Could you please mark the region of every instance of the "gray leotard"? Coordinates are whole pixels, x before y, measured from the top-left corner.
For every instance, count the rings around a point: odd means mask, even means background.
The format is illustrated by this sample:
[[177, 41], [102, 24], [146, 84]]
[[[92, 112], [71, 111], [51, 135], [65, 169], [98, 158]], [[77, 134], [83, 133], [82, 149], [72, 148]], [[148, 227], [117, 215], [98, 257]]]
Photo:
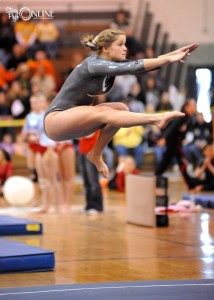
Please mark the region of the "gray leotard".
[[145, 71], [144, 68], [143, 59], [127, 62], [113, 62], [99, 58], [101, 57], [94, 55], [87, 58], [79, 65], [73, 70], [63, 85], [61, 89], [50, 105], [46, 113], [47, 114], [53, 111], [64, 110], [77, 106], [88, 105], [92, 104], [95, 96], [99, 94], [105, 93], [109, 91], [113, 85], [115, 76], [119, 75], [134, 74]]

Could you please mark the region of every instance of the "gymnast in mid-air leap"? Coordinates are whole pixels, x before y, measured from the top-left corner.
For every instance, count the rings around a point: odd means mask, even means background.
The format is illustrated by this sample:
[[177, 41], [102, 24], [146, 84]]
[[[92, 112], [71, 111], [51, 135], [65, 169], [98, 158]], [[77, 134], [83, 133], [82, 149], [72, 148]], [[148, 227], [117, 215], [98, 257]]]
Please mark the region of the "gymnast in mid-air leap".
[[179, 49], [152, 59], [140, 59], [133, 61], [126, 61], [126, 37], [124, 31], [116, 30], [106, 29], [95, 37], [91, 35], [86, 36], [81, 40], [82, 44], [94, 51], [97, 55], [92, 55], [87, 58], [73, 70], [50, 105], [46, 113], [44, 120], [44, 125], [46, 133], [52, 140], [61, 141], [84, 137], [100, 129], [100, 133], [96, 144], [88, 154], [87, 157], [96, 167], [101, 174], [106, 178], [110, 175], [108, 169], [102, 158], [102, 151], [118, 130], [122, 127], [129, 127], [150, 124], [154, 124], [161, 128], [165, 127], [171, 119], [184, 116], [183, 113], [176, 111], [162, 113], [146, 114], [130, 112], [125, 104], [119, 102], [113, 103], [104, 103], [97, 105], [92, 105], [96, 95], [108, 92], [113, 85], [115, 76], [129, 74], [135, 74], [148, 71], [175, 62], [185, 62], [182, 60], [199, 46], [195, 43], [183, 47]]

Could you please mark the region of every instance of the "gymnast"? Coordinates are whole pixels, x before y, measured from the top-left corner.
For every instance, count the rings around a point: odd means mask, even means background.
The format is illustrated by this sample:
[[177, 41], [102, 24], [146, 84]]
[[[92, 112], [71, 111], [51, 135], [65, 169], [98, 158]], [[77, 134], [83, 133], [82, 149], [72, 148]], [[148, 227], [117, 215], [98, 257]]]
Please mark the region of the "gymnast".
[[76, 138], [80, 138], [91, 134], [100, 128], [100, 134], [96, 144], [88, 154], [86, 158], [94, 164], [103, 177], [108, 178], [109, 174], [109, 170], [102, 158], [102, 151], [118, 130], [122, 127], [129, 127], [149, 124], [153, 124], [161, 128], [165, 127], [171, 119], [184, 116], [184, 114], [178, 111], [150, 114], [146, 114], [130, 112], [125, 104], [119, 102], [113, 103], [104, 103], [97, 105], [93, 105], [96, 95], [108, 92], [113, 85], [116, 75], [135, 74], [152, 70], [174, 62], [184, 62], [184, 58], [197, 48], [198, 44], [194, 43], [183, 47], [179, 49], [152, 59], [140, 59], [133, 61], [126, 61], [126, 36], [124, 32], [119, 30], [106, 29], [96, 36], [90, 35], [83, 37], [82, 44], [94, 51], [96, 55], [92, 55], [88, 57], [72, 71], [64, 83], [61, 89], [51, 103], [45, 115], [44, 122], [45, 131], [51, 140], [58, 141], [70, 140]]

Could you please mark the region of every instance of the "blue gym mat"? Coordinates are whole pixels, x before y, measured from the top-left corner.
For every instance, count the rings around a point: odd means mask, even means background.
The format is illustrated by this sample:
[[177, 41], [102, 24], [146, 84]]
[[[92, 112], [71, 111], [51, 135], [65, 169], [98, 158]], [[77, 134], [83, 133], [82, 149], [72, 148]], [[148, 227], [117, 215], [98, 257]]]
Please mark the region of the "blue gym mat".
[[23, 219], [18, 218], [10, 216], [1, 216], [0, 214], [0, 236], [19, 235], [29, 235], [42, 234], [43, 232], [43, 228], [42, 224], [34, 221]]
[[55, 266], [54, 251], [47, 250], [40, 248], [27, 245], [6, 239], [0, 238], [0, 273], [13, 272], [23, 272], [42, 271], [46, 271], [53, 270]]
[[140, 300], [185, 300], [183, 299], [192, 300], [214, 300], [214, 280], [164, 280], [162, 281], [146, 281], [128, 282], [110, 283], [88, 284], [79, 284], [71, 285], [31, 287], [22, 288], [0, 289], [0, 299], [9, 300], [51, 300], [55, 299], [68, 300], [74, 299], [75, 300]]
[[185, 200], [190, 200], [190, 199], [194, 200], [194, 201], [196, 205], [200, 205], [205, 208], [214, 208], [214, 194], [198, 194], [192, 195], [188, 194], [184, 194], [182, 198]]

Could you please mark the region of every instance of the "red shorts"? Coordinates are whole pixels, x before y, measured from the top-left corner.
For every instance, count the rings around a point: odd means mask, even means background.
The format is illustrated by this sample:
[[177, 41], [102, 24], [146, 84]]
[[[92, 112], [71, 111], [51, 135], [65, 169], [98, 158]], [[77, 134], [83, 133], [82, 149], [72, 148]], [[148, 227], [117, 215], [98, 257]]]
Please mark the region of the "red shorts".
[[39, 144], [35, 143], [29, 143], [29, 148], [34, 154], [39, 153], [42, 155], [46, 152], [47, 148], [46, 146], [43, 146]]
[[74, 148], [74, 144], [68, 143], [63, 143], [63, 145], [62, 145], [59, 143], [58, 142], [55, 148], [55, 151], [59, 154], [65, 150], [69, 148]]

